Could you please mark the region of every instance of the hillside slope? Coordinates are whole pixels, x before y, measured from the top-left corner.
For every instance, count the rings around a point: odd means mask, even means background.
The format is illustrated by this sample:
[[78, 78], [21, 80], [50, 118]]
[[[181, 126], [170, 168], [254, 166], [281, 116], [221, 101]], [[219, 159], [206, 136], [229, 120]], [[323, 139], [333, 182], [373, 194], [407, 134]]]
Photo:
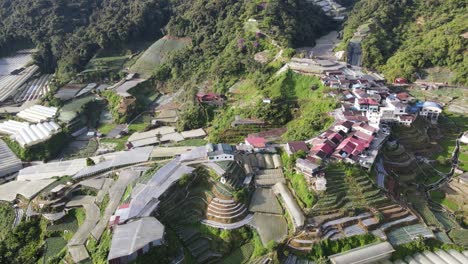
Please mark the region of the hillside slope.
[[[195, 82], [209, 79], [219, 86], [219, 90], [223, 90], [233, 84], [233, 80], [246, 73], [265, 70], [266, 68], [253, 60], [254, 54], [263, 50], [278, 52], [280, 46], [284, 48], [303, 46], [301, 45], [313, 46], [317, 38], [335, 27], [335, 23], [324, 14], [322, 10], [305, 0], [270, 0], [266, 1], [236, 0], [202, 0], [190, 1], [178, 0], [175, 10], [165, 30], [172, 36], [187, 37], [192, 37], [192, 47], [176, 54], [166, 63], [172, 74], [169, 79], [177, 80], [182, 82], [190, 80]], [[248, 22], [254, 24], [249, 26]]]
[[164, 0], [77, 0], [73, 1], [51, 0], [0, 0], [0, 53], [6, 53], [25, 46], [37, 46], [40, 50], [37, 59], [43, 70], [51, 72], [58, 68], [59, 76], [67, 79], [74, 73], [83, 69], [89, 59], [94, 55], [97, 50], [104, 48], [114, 48], [128, 42], [144, 39], [155, 39], [161, 36], [161, 28], [166, 24], [169, 12], [167, 11], [168, 1]]
[[[455, 73], [452, 82], [464, 84], [468, 84], [468, 58], [467, 53], [468, 39], [461, 35], [468, 31], [468, 13], [467, 2], [463, 0], [407, 0], [403, 1], [391, 0], [360, 0], [354, 7], [344, 27], [344, 41], [347, 46], [351, 40], [362, 38], [361, 46], [362, 50], [362, 66], [379, 69], [384, 72], [388, 80], [392, 80], [397, 77], [414, 78], [413, 73], [435, 66], [447, 67]], [[359, 27], [360, 35], [354, 35]]]

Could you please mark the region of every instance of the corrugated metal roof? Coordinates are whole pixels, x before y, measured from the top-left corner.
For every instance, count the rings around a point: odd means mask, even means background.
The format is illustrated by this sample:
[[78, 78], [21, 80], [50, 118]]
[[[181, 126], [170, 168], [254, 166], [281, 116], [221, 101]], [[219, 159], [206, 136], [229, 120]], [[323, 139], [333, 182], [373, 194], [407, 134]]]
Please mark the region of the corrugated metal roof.
[[4, 141], [0, 139], [0, 177], [19, 171], [22, 167], [22, 163], [20, 159], [15, 156], [15, 155], [9, 148]]
[[123, 225], [116, 226], [112, 239], [108, 260], [116, 259], [124, 256], [128, 256], [132, 254], [150, 243], [157, 244], [163, 239], [165, 227], [154, 217], [145, 217]]

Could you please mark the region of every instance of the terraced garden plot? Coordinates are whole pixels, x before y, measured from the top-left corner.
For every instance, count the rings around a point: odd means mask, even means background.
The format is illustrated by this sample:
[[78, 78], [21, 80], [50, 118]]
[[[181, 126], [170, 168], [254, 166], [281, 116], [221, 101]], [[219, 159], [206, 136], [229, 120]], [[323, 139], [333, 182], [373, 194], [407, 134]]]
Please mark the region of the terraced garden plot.
[[426, 223], [428, 225], [443, 228], [442, 224], [438, 221], [434, 214], [430, 209], [425, 199], [424, 200], [424, 195], [414, 190], [410, 190], [407, 194], [407, 198], [409, 202], [411, 202], [412, 205], [415, 210], [417, 210]]
[[277, 199], [274, 193], [271, 189], [257, 188], [254, 193], [252, 197], [249, 209], [252, 212], [259, 212], [282, 215], [283, 211], [282, 208]]
[[47, 226], [47, 231], [64, 231], [66, 230], [72, 232], [76, 232], [76, 231], [78, 228], [78, 222], [76, 218], [71, 214], [68, 214], [60, 220], [56, 224]]
[[468, 247], [468, 230], [466, 229], [452, 229], [449, 233], [449, 237], [458, 245], [460, 245], [464, 247]]
[[313, 214], [327, 214], [339, 209], [363, 208], [371, 206], [378, 206], [389, 202], [389, 200], [377, 189], [373, 186], [371, 182], [366, 175], [357, 176], [351, 175], [347, 177], [343, 169], [335, 168], [334, 169], [330, 169], [326, 172], [327, 184], [328, 188], [324, 196], [320, 197], [317, 204], [313, 210]]
[[44, 258], [47, 264], [49, 259], [55, 256], [59, 253], [60, 253], [62, 249], [64, 249], [67, 244], [65, 240], [61, 237], [50, 237], [45, 240], [45, 249], [46, 249]]
[[130, 57], [131, 56], [116, 56], [112, 57], [99, 57], [91, 59], [87, 65], [85, 71], [82, 73], [85, 73], [95, 71], [105, 71], [118, 70], [122, 69], [125, 63]]
[[278, 242], [282, 240], [287, 237], [288, 233], [288, 225], [286, 220], [284, 216], [280, 215], [276, 215], [259, 213], [255, 213], [254, 218], [251, 224], [256, 229], [259, 234], [262, 241], [263, 245], [265, 245], [270, 241], [276, 241]]
[[252, 255], [254, 248], [254, 246], [252, 242], [250, 242], [246, 244], [235, 250], [233, 253], [222, 260], [222, 263], [229, 264], [240, 264], [247, 263], [250, 259]]
[[442, 212], [433, 212], [433, 213], [436, 218], [443, 226], [446, 230], [448, 230], [454, 228], [460, 228], [460, 225], [453, 219]]
[[438, 191], [432, 191], [430, 194], [431, 199], [436, 202], [442, 205], [443, 205], [453, 211], [457, 211], [459, 208], [458, 204], [454, 201], [450, 199], [447, 198], [444, 192]]

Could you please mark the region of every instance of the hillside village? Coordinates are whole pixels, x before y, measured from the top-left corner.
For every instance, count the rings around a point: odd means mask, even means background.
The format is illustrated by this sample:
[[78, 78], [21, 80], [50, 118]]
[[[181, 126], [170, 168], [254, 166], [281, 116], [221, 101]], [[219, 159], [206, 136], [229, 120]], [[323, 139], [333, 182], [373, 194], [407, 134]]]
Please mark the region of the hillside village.
[[[253, 85], [255, 75], [241, 78], [222, 91], [207, 82], [186, 93], [181, 87], [172, 90], [154, 78], [154, 69], [163, 65], [173, 52], [182, 50], [190, 44], [189, 38], [178, 38], [167, 35], [136, 54], [110, 57], [93, 57], [85, 69], [67, 83], [60, 83], [55, 75], [41, 73], [31, 58], [35, 50], [22, 50], [0, 61], [0, 217], [5, 217], [8, 230], [36, 220], [40, 222], [44, 239], [40, 246], [42, 263], [154, 263], [218, 263], [433, 263], [468, 263], [467, 215], [468, 165], [466, 87], [454, 87], [422, 81], [412, 82], [404, 77], [388, 80], [380, 73], [343, 60], [335, 50], [338, 40], [320, 39], [327, 47], [297, 49], [289, 59], [280, 46], [254, 54], [258, 64], [278, 63], [265, 91]], [[310, 1], [335, 21], [345, 21], [346, 9], [335, 1]], [[266, 33], [257, 30], [258, 41], [276, 43]], [[413, 251], [407, 246], [425, 242], [431, 246]], [[284, 103], [291, 118], [286, 122], [279, 121], [286, 110], [280, 108]], [[255, 27], [257, 20], [252, 18], [245, 22], [245, 29]], [[308, 130], [302, 134], [293, 125]], [[299, 124], [316, 121], [313, 126]]]

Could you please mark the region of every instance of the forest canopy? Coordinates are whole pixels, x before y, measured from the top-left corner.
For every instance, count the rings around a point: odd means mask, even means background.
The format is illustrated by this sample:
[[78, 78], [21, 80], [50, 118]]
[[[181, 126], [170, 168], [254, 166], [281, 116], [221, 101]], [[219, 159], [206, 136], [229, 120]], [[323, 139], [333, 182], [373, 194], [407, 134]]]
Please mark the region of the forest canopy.
[[392, 80], [398, 77], [415, 78], [414, 73], [419, 73], [424, 69], [436, 66], [446, 67], [454, 72], [453, 83], [468, 84], [468, 61], [466, 52], [468, 45], [468, 40], [462, 35], [468, 31], [468, 15], [467, 2], [463, 0], [406, 0], [402, 1], [390, 0], [362, 0], [357, 2], [349, 16], [344, 28], [344, 42], [348, 43], [358, 28], [363, 25], [368, 25], [370, 33], [362, 39], [362, 58], [363, 66], [380, 70], [384, 73], [388, 80]]

